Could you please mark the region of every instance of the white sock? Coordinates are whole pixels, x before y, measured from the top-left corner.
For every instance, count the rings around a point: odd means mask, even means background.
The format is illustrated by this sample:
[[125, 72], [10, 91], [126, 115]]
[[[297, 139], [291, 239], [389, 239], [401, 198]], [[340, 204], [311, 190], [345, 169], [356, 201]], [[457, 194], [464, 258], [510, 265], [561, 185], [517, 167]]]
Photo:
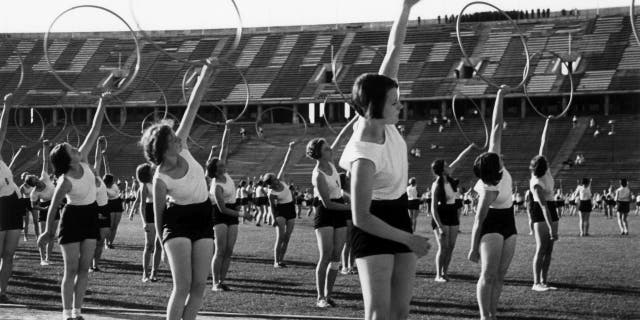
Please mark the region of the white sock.
[[73, 318], [77, 318], [77, 317], [81, 316], [81, 309], [79, 308], [73, 308], [71, 312], [71, 314]]
[[68, 310], [63, 310], [62, 317], [63, 320], [67, 320], [68, 318], [72, 318], [72, 311], [67, 309]]

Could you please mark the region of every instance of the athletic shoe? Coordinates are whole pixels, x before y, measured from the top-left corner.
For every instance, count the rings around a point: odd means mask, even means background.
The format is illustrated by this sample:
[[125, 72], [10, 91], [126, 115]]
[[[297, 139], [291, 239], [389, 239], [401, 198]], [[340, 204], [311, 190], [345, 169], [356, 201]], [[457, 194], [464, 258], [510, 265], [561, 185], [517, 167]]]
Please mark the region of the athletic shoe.
[[231, 289], [223, 283], [221, 283], [219, 284], [222, 289], [222, 291], [231, 291]]
[[282, 268], [282, 267], [279, 263], [275, 262], [277, 263], [274, 263], [274, 268], [278, 269], [276, 268]]
[[281, 267], [279, 268], [286, 268], [289, 266], [285, 264], [286, 263], [280, 262], [277, 264]]
[[532, 286], [532, 290], [538, 292], [545, 292], [549, 290], [550, 289], [541, 284], [535, 284]]
[[349, 275], [350, 273], [349, 269], [345, 268], [342, 268], [340, 272], [343, 275]]
[[448, 281], [444, 278], [439, 276], [436, 276], [434, 280], [435, 282], [440, 283], [445, 283]]
[[549, 290], [558, 290], [558, 288], [556, 287], [551, 286], [545, 283], [542, 283], [544, 284], [540, 284]]
[[258, 222], [257, 224], [256, 222], [256, 226], [259, 227], [262, 225]]
[[225, 291], [222, 286], [221, 283], [217, 283], [213, 285], [212, 290], [212, 291], [216, 292], [220, 292]]
[[332, 307], [336, 307], [337, 306], [335, 302], [330, 298], [326, 298], [327, 303]]
[[157, 282], [158, 280], [155, 276], [151, 276], [150, 278], [149, 276], [149, 281], [153, 282]]
[[142, 282], [145, 283], [149, 282], [151, 280], [147, 277], [145, 275], [142, 279]]
[[322, 298], [317, 301], [316, 306], [319, 308], [328, 308], [332, 306], [325, 300], [327, 299]]
[[42, 260], [40, 263], [41, 266], [48, 266], [51, 264], [46, 260]]

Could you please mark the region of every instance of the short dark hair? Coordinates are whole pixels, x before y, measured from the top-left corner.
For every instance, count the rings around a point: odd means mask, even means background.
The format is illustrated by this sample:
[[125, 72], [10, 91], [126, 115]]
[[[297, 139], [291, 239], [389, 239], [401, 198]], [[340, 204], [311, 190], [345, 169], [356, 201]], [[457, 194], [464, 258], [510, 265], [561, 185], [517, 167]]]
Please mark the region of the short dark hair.
[[114, 176], [110, 174], [105, 174], [103, 177], [103, 181], [105, 184], [107, 188], [109, 188], [113, 185], [114, 181]]
[[247, 183], [245, 180], [241, 180], [240, 183], [239, 187], [240, 186], [241, 187], [245, 187]]
[[627, 179], [626, 178], [622, 178], [620, 181], [621, 186], [623, 187], [627, 187], [628, 183]]
[[143, 135], [139, 143], [143, 147], [145, 159], [157, 166], [161, 164], [163, 160], [164, 154], [166, 152], [168, 139], [173, 131], [173, 121], [169, 120], [161, 120], [161, 121], [152, 125], [144, 131]]
[[30, 174], [26, 176], [25, 180], [25, 184], [30, 187], [35, 187], [37, 183], [39, 180], [37, 176]]
[[217, 165], [219, 160], [220, 159], [216, 157], [207, 161], [206, 166], [206, 171], [205, 173], [208, 178], [213, 179], [215, 176], [217, 169]]
[[273, 178], [274, 179], [278, 177], [273, 173], [266, 173], [262, 178], [262, 180], [265, 186], [269, 186], [272, 182]]
[[500, 158], [498, 154], [491, 152], [484, 152], [477, 157], [474, 162], [473, 169], [475, 176], [481, 179], [485, 184], [492, 185], [497, 185], [500, 181], [502, 179], [502, 175], [500, 162]]
[[415, 186], [417, 182], [416, 178], [415, 177], [411, 177], [408, 181], [410, 185]]
[[582, 181], [582, 185], [585, 186], [585, 187], [590, 185], [590, 179], [588, 178], [583, 178]]
[[63, 174], [67, 173], [70, 168], [71, 159], [65, 147], [66, 146], [72, 147], [67, 143], [63, 142], [58, 144], [54, 146], [50, 152], [50, 159], [52, 164], [54, 168], [54, 173], [56, 176], [60, 176]]
[[152, 169], [151, 165], [147, 163], [143, 163], [143, 164], [138, 165], [136, 169], [136, 174], [137, 180], [141, 183], [151, 183], [152, 179]]
[[321, 155], [321, 151], [323, 146], [326, 142], [327, 141], [323, 138], [313, 138], [313, 139], [309, 141], [306, 147], [306, 156], [312, 159], [316, 160], [320, 159]]
[[534, 176], [539, 178], [543, 176], [544, 176], [548, 169], [548, 164], [547, 160], [544, 156], [540, 155], [536, 155], [538, 156], [533, 157], [530, 163], [529, 167], [530, 171], [534, 174]]
[[383, 75], [372, 73], [363, 73], [354, 82], [352, 90], [352, 101], [356, 108], [357, 113], [362, 116], [365, 116], [368, 112], [373, 119], [382, 119], [384, 107], [387, 97], [387, 92], [391, 89], [398, 88], [398, 83], [390, 77]]

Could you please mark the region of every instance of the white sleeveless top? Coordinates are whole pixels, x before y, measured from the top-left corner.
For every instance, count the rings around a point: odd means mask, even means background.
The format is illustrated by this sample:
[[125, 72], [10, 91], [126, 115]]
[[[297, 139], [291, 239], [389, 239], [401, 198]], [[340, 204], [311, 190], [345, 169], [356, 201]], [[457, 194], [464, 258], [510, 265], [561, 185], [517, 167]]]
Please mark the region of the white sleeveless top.
[[0, 197], [8, 196], [20, 190], [15, 183], [13, 179], [13, 175], [11, 171], [4, 161], [0, 160]]
[[153, 188], [151, 183], [144, 183], [143, 188], [147, 189], [146, 190], [146, 194], [145, 203], [153, 203]]
[[620, 186], [616, 191], [616, 197], [615, 195], [616, 201], [631, 201], [631, 197], [630, 190], [628, 187], [624, 187]]
[[[554, 192], [555, 186], [553, 177], [551, 175], [550, 170], [547, 170], [543, 176], [538, 178], [532, 172], [530, 180], [530, 188], [534, 201], [542, 202], [543, 201], [554, 201]], [[542, 188], [542, 192], [544, 199], [540, 199], [535, 192], [533, 192], [536, 185], [540, 186]]]
[[[457, 196], [457, 192], [453, 190], [452, 186], [451, 185], [447, 180], [445, 177], [444, 188], [446, 199], [446, 204], [455, 204], [455, 201]], [[435, 191], [437, 187], [437, 180], [432, 183], [431, 189], [433, 193]], [[436, 205], [438, 204], [437, 202]]]
[[217, 204], [215, 196], [215, 191], [217, 186], [220, 186], [222, 189], [222, 193], [225, 204], [231, 204], [235, 203], [236, 199], [235, 194], [236, 196], [236, 189], [235, 184], [231, 176], [226, 173], [224, 174], [226, 181], [225, 183], [220, 182], [215, 178], [212, 180], [211, 187], [209, 191], [209, 197], [213, 204]]
[[278, 204], [284, 204], [289, 203], [293, 201], [293, 198], [291, 190], [289, 189], [289, 185], [282, 181], [279, 182], [283, 185], [283, 190], [278, 192], [273, 189], [269, 189], [268, 195], [270, 196], [274, 196], [277, 198]]
[[44, 202], [51, 201], [53, 194], [55, 190], [55, 187], [47, 174], [41, 181], [46, 185], [42, 191], [37, 191], [37, 188], [33, 188], [30, 194], [30, 200], [33, 202], [39, 201]]
[[266, 197], [267, 195], [265, 191], [265, 187], [261, 186], [256, 186], [255, 191], [256, 197]]
[[203, 169], [193, 157], [187, 148], [185, 148], [178, 154], [186, 160], [188, 166], [186, 175], [178, 179], [174, 179], [163, 173], [158, 170], [154, 173], [155, 178], [162, 180], [165, 184], [167, 189], [167, 195], [170, 202], [180, 205], [198, 204], [203, 202], [208, 199], [207, 185]]
[[415, 186], [409, 185], [408, 187], [407, 185], [406, 192], [407, 192], [408, 200], [417, 200], [418, 198], [418, 194], [417, 187]]
[[[385, 142], [382, 144], [354, 140], [355, 133], [351, 138], [347, 144], [340, 159], [339, 164], [345, 170], [350, 171], [353, 162], [359, 159], [366, 159], [373, 162], [375, 169], [372, 186], [372, 200], [394, 200], [399, 198], [406, 193], [406, 189], [408, 178], [408, 169], [407, 150], [406, 143], [394, 125], [390, 124], [385, 126]], [[354, 134], [364, 123], [364, 118], [360, 118], [354, 125]]]
[[97, 178], [99, 181], [100, 186], [96, 188], [96, 201], [99, 207], [100, 206], [106, 206], [108, 202], [108, 192], [106, 186], [101, 178]]
[[120, 194], [120, 191], [117, 185], [116, 186], [116, 182], [114, 182], [111, 187], [106, 189], [108, 200], [113, 200], [119, 198]]
[[96, 202], [96, 193], [95, 175], [87, 163], [79, 162], [84, 172], [83, 175], [80, 179], [75, 179], [67, 175], [62, 175], [58, 181], [58, 183], [62, 183], [62, 179], [66, 178], [71, 184], [71, 190], [66, 194], [67, 204], [76, 206], [87, 205]]
[[317, 166], [313, 169], [312, 176], [312, 183], [314, 187], [314, 195], [319, 196], [320, 194], [317, 186], [315, 182], [318, 176], [322, 177], [325, 181], [329, 189], [329, 199], [338, 199], [342, 197], [342, 190], [340, 182], [340, 177], [335, 167], [332, 163], [329, 163], [332, 169], [332, 175], [328, 176], [326, 173], [321, 171]]
[[490, 208], [499, 209], [504, 209], [509, 208], [513, 205], [512, 184], [512, 178], [510, 174], [504, 166], [502, 172], [502, 178], [496, 186], [485, 184], [480, 178], [474, 187], [474, 190], [479, 193], [486, 191], [498, 191], [498, 195], [496, 199], [490, 204]]
[[576, 191], [578, 195], [578, 200], [589, 200], [592, 198], [592, 194], [589, 186], [585, 188], [583, 185], [581, 185], [577, 187]]

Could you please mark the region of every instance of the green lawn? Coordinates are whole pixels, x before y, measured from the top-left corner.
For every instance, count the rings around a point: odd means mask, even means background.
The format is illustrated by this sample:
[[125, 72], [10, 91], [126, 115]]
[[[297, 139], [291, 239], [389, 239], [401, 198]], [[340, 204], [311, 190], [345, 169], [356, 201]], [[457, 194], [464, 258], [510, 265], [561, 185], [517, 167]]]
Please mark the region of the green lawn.
[[[591, 237], [583, 238], [577, 237], [577, 217], [566, 217], [561, 220], [560, 239], [556, 246], [550, 274], [552, 284], [560, 289], [555, 292], [538, 293], [531, 291], [531, 259], [535, 245], [533, 237], [528, 235], [527, 219], [521, 215], [517, 217], [519, 234], [516, 254], [508, 274], [500, 304], [500, 314], [502, 319], [640, 319], [640, 243], [638, 235], [640, 219], [635, 215], [630, 217], [631, 236], [619, 236], [615, 222], [597, 214], [592, 218]], [[291, 267], [284, 269], [273, 269], [272, 264], [272, 246], [275, 235], [271, 227], [242, 225], [227, 283], [234, 291], [221, 293], [207, 292], [203, 309], [209, 311], [237, 312], [259, 314], [265, 313], [346, 316], [361, 317], [363, 307], [357, 275], [341, 276], [337, 279], [335, 299], [339, 306], [332, 309], [319, 310], [315, 308], [314, 268], [317, 255], [316, 242], [310, 217], [298, 221], [285, 259]], [[160, 283], [142, 283], [140, 260], [143, 242], [143, 236], [138, 220], [131, 222], [125, 218], [122, 222], [115, 249], [105, 251], [103, 272], [90, 274], [89, 292], [85, 302], [86, 306], [153, 309], [162, 309], [165, 305], [171, 289], [171, 278], [166, 266], [162, 268]], [[425, 257], [419, 260], [417, 279], [411, 309], [411, 319], [456, 319], [477, 317], [475, 288], [479, 266], [466, 260], [472, 217], [462, 217], [462, 230], [450, 269], [452, 281], [445, 284], [437, 284], [433, 281], [435, 248]], [[62, 261], [57, 249], [52, 267], [41, 267], [34, 241], [21, 243], [16, 254], [14, 273], [9, 286], [9, 292], [12, 302], [42, 307], [60, 308], [59, 285], [62, 273]], [[428, 220], [422, 215], [418, 232], [433, 238]]]

